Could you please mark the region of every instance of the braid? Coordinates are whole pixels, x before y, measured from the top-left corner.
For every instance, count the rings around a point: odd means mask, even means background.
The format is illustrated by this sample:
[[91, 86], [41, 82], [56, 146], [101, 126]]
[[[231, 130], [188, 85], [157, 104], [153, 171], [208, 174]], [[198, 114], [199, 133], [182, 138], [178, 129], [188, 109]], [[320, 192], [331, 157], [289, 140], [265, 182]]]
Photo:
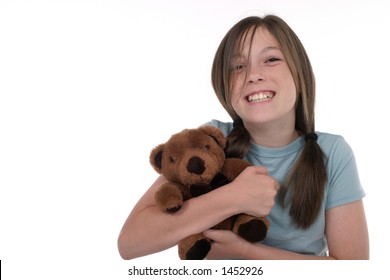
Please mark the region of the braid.
[[315, 138], [310, 134], [305, 135], [306, 142], [299, 158], [291, 170], [284, 184], [280, 190], [279, 200], [283, 204], [289, 186], [292, 192], [291, 201], [291, 207], [289, 212], [292, 219], [299, 227], [306, 229], [312, 225], [319, 214], [324, 194], [324, 190], [327, 179], [327, 174], [325, 166], [325, 157]]
[[225, 153], [227, 158], [242, 158], [245, 156], [249, 149], [250, 141], [250, 136], [248, 132], [245, 128], [241, 119], [236, 119], [233, 124], [233, 128], [229, 135], [227, 137], [227, 144], [225, 149]]

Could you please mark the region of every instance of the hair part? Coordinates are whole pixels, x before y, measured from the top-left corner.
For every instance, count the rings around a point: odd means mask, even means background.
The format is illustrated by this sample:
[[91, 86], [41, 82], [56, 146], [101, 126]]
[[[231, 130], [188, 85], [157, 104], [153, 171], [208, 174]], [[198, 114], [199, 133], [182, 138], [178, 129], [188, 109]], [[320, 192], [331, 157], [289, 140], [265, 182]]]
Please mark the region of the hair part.
[[[278, 41], [294, 80], [297, 94], [295, 128], [300, 134], [305, 135], [315, 131], [314, 111], [315, 103], [315, 80], [310, 61], [302, 44], [292, 29], [279, 17], [272, 15], [268, 15], [264, 17], [248, 17], [238, 22], [230, 29], [221, 42], [217, 50], [212, 67], [212, 84], [217, 97], [222, 105], [234, 121], [233, 129], [227, 137], [227, 146], [225, 150], [227, 157], [234, 157], [243, 158], [249, 150], [251, 138], [242, 121], [233, 108], [231, 102], [231, 89], [234, 81], [232, 81], [231, 62], [234, 56], [242, 50], [245, 40], [249, 37], [252, 46], [252, 41], [255, 31], [260, 27], [266, 28]], [[318, 143], [313, 139], [307, 140], [300, 156], [289, 172], [280, 191], [279, 200], [284, 206], [287, 192], [291, 190], [291, 200], [290, 215], [293, 221], [300, 227], [305, 229], [313, 224], [320, 210], [323, 198], [325, 185], [327, 178], [324, 155]]]

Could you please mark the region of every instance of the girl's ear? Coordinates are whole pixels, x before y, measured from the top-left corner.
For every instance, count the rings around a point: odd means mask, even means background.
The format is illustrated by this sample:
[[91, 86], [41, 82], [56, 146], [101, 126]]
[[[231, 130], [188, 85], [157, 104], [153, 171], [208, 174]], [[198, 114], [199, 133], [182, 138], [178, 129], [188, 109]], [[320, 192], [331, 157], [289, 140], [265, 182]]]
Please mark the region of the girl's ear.
[[205, 126], [200, 127], [200, 130], [214, 139], [222, 149], [225, 149], [226, 143], [226, 138], [223, 133], [220, 129], [213, 126], [207, 125]]
[[161, 174], [162, 172], [162, 157], [165, 144], [160, 144], [152, 150], [149, 159], [150, 163], [152, 166], [156, 171], [157, 172]]

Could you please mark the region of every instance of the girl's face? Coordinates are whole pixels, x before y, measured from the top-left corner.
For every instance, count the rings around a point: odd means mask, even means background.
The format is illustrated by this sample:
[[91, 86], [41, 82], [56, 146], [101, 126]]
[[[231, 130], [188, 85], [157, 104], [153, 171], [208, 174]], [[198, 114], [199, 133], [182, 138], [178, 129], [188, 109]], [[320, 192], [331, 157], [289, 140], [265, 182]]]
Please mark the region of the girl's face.
[[242, 119], [247, 126], [268, 125], [278, 126], [276, 128], [284, 128], [291, 125], [295, 126], [295, 106], [297, 97], [295, 84], [290, 70], [280, 47], [276, 39], [270, 34], [266, 28], [258, 27], [254, 34], [252, 42], [250, 36], [245, 39], [241, 53], [236, 54], [232, 60], [232, 72], [231, 76], [232, 86], [232, 93], [231, 98], [232, 106], [235, 111]]

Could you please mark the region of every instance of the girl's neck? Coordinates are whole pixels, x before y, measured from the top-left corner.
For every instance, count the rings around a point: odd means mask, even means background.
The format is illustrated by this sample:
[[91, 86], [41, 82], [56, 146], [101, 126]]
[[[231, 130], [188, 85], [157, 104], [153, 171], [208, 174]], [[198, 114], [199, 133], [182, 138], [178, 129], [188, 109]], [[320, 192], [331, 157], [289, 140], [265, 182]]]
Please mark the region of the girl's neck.
[[272, 148], [276, 148], [285, 146], [289, 144], [299, 137], [299, 133], [298, 132], [294, 126], [286, 126], [288, 127], [279, 126], [255, 125], [245, 124], [245, 127], [248, 131], [251, 137], [251, 140], [256, 144], [265, 147]]

